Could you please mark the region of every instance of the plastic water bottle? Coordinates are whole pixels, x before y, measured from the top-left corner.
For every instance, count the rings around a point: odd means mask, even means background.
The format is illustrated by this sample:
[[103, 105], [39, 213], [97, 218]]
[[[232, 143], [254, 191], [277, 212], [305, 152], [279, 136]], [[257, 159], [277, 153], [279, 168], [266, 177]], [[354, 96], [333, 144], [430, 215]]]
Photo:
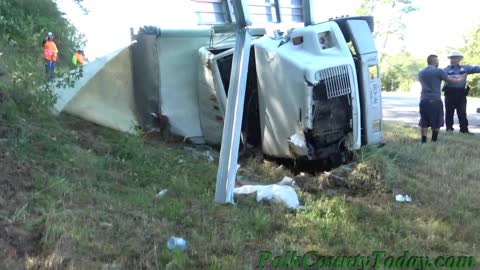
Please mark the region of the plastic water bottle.
[[187, 248], [187, 241], [182, 238], [173, 236], [169, 238], [167, 244], [167, 248], [171, 250], [179, 249], [183, 251]]

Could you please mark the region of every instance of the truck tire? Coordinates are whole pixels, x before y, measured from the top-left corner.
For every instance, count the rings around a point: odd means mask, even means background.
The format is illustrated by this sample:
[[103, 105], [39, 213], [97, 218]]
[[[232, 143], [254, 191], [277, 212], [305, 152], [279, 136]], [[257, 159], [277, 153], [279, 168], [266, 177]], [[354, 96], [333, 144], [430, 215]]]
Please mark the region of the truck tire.
[[350, 17], [346, 16], [348, 17], [338, 17], [334, 19], [332, 18], [331, 17], [330, 21], [334, 21], [338, 24], [347, 43], [350, 42], [349, 34], [346, 26], [346, 22], [349, 20], [361, 20], [366, 21], [372, 33], [374, 32], [374, 20], [373, 16], [358, 16]]

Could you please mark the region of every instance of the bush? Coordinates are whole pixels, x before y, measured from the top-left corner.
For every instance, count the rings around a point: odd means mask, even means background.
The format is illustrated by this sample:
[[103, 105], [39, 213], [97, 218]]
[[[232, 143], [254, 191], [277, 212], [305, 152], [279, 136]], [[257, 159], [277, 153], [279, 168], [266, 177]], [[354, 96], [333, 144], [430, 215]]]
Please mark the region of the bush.
[[417, 75], [420, 70], [424, 67], [422, 60], [415, 58], [405, 51], [401, 51], [401, 52], [395, 55], [384, 55], [381, 60], [381, 73], [382, 91], [410, 91], [413, 85], [413, 83], [417, 81]]
[[397, 73], [389, 69], [387, 69], [381, 73], [381, 79], [382, 91], [390, 92], [397, 91], [400, 87], [400, 80]]
[[[480, 27], [478, 27], [466, 35], [469, 37], [465, 41], [466, 46], [462, 49], [465, 57], [464, 64], [480, 65]], [[472, 96], [480, 96], [480, 76], [473, 75], [468, 77], [468, 83], [471, 87], [470, 94]]]

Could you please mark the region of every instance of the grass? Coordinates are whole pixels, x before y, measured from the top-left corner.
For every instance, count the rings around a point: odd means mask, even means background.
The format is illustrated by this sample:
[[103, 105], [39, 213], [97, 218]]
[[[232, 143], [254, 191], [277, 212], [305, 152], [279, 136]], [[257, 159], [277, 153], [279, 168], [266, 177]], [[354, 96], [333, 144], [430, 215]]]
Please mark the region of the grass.
[[[0, 148], [13, 167], [23, 163], [30, 173], [25, 176], [32, 181], [32, 187], [21, 192], [0, 218], [0, 227], [21, 229], [23, 233], [31, 236], [17, 243], [7, 244], [14, 253], [3, 258], [8, 269], [152, 269], [252, 269], [258, 264], [261, 251], [269, 250], [277, 256], [288, 250], [297, 250], [299, 254], [313, 249], [324, 255], [368, 255], [377, 249], [400, 255], [406, 250], [417, 255], [472, 255], [479, 258], [480, 228], [480, 170], [478, 166], [480, 143], [477, 136], [451, 135], [441, 134], [441, 144], [418, 145], [418, 130], [398, 125], [386, 125], [384, 148], [366, 147], [357, 153], [358, 166], [353, 174], [350, 187], [364, 187], [363, 192], [356, 194], [327, 188], [312, 192], [297, 190], [306, 207], [304, 211], [292, 212], [276, 204], [257, 203], [253, 198], [238, 198], [235, 206], [219, 205], [213, 202], [217, 164], [193, 157], [179, 144], [169, 144], [153, 140], [145, 141], [139, 136], [129, 136], [66, 116], [55, 118], [38, 115], [30, 119], [18, 119], [10, 114], [11, 119], [3, 120], [0, 130]], [[243, 177], [260, 182], [277, 182], [290, 172], [273, 163], [255, 159], [246, 162], [239, 172]], [[166, 241], [172, 235], [183, 237], [188, 241], [189, 248], [185, 253], [168, 251]], [[409, 193], [413, 199], [412, 203], [395, 203], [392, 192]], [[169, 191], [160, 199], [155, 195], [165, 187]], [[376, 189], [367, 183], [372, 179], [383, 189]], [[318, 176], [309, 176], [314, 183]]]

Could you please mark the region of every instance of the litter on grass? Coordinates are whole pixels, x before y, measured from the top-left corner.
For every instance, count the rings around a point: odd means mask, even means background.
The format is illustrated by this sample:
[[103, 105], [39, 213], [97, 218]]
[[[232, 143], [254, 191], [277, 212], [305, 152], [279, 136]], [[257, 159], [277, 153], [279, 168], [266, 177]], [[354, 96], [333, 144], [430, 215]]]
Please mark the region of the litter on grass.
[[249, 194], [256, 193], [256, 197], [257, 203], [264, 200], [268, 201], [272, 200], [283, 204], [288, 208], [293, 209], [300, 209], [304, 208], [300, 204], [296, 190], [291, 186], [295, 185], [295, 181], [289, 177], [284, 177], [278, 184], [264, 185], [245, 185], [234, 189], [234, 194]]
[[411, 202], [412, 200], [410, 196], [409, 195], [405, 195], [399, 194], [395, 196], [395, 200], [398, 202]]

